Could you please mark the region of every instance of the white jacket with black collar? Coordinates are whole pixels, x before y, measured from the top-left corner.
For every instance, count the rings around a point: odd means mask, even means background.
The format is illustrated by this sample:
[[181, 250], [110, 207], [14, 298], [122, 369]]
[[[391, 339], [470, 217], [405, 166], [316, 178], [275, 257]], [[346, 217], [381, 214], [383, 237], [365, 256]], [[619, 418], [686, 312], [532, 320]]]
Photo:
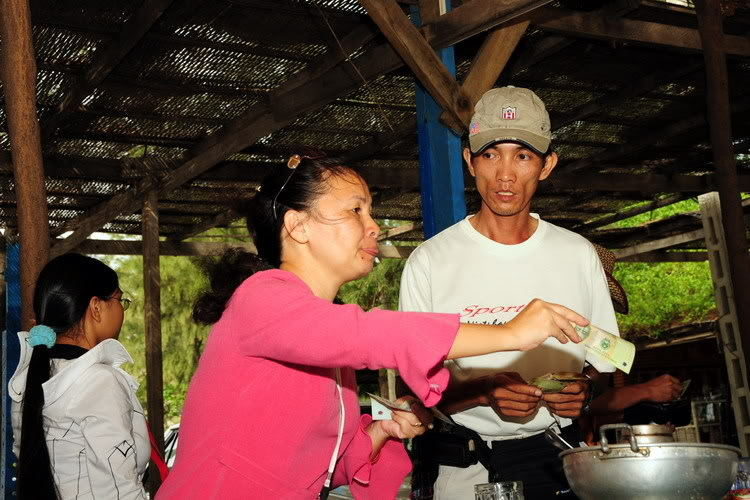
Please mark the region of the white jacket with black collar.
[[[116, 339], [107, 339], [75, 359], [51, 359], [51, 377], [43, 386], [45, 403], [42, 411], [47, 443], [54, 477], [61, 499], [146, 499], [142, 479], [150, 457], [150, 445], [143, 409], [136, 396], [138, 383], [119, 366], [133, 360], [124, 347]], [[32, 351], [27, 341], [28, 332], [19, 332], [21, 355], [19, 365], [9, 383], [14, 441], [14, 452], [18, 457], [21, 432], [21, 413], [27, 373]]]

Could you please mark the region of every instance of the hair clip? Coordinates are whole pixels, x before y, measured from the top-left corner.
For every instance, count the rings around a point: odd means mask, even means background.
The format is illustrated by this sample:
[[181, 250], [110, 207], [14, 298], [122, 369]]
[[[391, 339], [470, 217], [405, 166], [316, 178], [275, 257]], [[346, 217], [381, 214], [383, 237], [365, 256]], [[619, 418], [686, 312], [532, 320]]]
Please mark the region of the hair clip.
[[296, 169], [301, 162], [302, 161], [302, 157], [298, 154], [293, 154], [295, 155], [290, 156], [287, 163], [287, 167], [291, 169]]

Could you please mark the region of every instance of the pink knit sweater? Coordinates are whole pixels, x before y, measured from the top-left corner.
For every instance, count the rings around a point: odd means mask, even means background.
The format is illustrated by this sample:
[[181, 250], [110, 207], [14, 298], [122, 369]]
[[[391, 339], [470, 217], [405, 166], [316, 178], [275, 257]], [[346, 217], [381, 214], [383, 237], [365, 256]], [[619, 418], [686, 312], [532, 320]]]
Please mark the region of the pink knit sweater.
[[314, 296], [305, 283], [293, 274], [279, 269], [255, 274], [238, 288], [219, 322], [215, 323], [188, 392], [181, 424], [178, 452], [174, 468], [160, 490], [157, 499], [315, 499], [321, 488], [337, 434], [339, 408], [333, 367], [342, 367], [346, 413], [345, 430], [333, 485], [349, 484], [356, 499], [393, 499], [411, 464], [401, 441], [388, 440], [375, 461], [370, 462], [371, 440], [363, 430], [371, 420], [367, 415], [360, 416], [353, 369], [398, 368], [403, 379], [429, 407], [438, 402], [450, 376], [442, 365], [455, 337], [459, 323], [457, 315], [372, 310], [366, 313], [354, 305], [339, 306]]

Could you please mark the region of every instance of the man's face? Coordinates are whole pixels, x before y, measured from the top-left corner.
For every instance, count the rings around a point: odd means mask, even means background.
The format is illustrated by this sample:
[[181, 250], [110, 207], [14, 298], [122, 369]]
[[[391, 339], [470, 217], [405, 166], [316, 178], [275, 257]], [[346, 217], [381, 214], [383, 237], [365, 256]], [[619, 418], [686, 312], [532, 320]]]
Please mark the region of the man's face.
[[470, 149], [464, 148], [464, 158], [471, 174], [475, 179], [478, 192], [482, 199], [482, 210], [488, 209], [498, 216], [512, 216], [529, 213], [531, 200], [536, 190], [539, 181], [548, 177], [557, 163], [557, 155], [551, 152], [544, 161], [541, 156], [530, 149], [520, 144], [509, 142], [494, 144], [472, 159]]

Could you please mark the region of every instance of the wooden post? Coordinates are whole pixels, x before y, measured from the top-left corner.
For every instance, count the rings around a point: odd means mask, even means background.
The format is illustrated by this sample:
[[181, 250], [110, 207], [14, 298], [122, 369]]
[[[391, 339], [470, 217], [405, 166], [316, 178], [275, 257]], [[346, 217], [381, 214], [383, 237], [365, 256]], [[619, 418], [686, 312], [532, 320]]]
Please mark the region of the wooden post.
[[707, 77], [707, 111], [716, 175], [716, 182], [720, 199], [722, 223], [726, 240], [727, 254], [739, 326], [743, 349], [746, 354], [744, 361], [747, 373], [750, 373], [750, 361], [747, 356], [750, 351], [750, 289], [747, 285], [750, 281], [750, 259], [748, 259], [748, 245], [739, 189], [732, 141], [731, 120], [725, 52], [725, 45], [719, 1], [697, 0], [696, 6]]
[[49, 258], [49, 226], [39, 127], [36, 110], [36, 67], [32, 39], [29, 5], [27, 0], [3, 0], [0, 10], [0, 37], [2, 41], [2, 78], [14, 174], [21, 251], [20, 258], [22, 309], [22, 328], [27, 330], [32, 326], [33, 310], [32, 301], [35, 282], [39, 272]]
[[[163, 454], [164, 448], [163, 436], [164, 432], [162, 350], [160, 316], [160, 282], [158, 196], [155, 191], [151, 191], [147, 196], [143, 206], [142, 217], [143, 258], [144, 280], [144, 323], [145, 327], [148, 423], [159, 447], [159, 452]], [[149, 480], [149, 490], [153, 499], [160, 484], [160, 479], [153, 468]]]

